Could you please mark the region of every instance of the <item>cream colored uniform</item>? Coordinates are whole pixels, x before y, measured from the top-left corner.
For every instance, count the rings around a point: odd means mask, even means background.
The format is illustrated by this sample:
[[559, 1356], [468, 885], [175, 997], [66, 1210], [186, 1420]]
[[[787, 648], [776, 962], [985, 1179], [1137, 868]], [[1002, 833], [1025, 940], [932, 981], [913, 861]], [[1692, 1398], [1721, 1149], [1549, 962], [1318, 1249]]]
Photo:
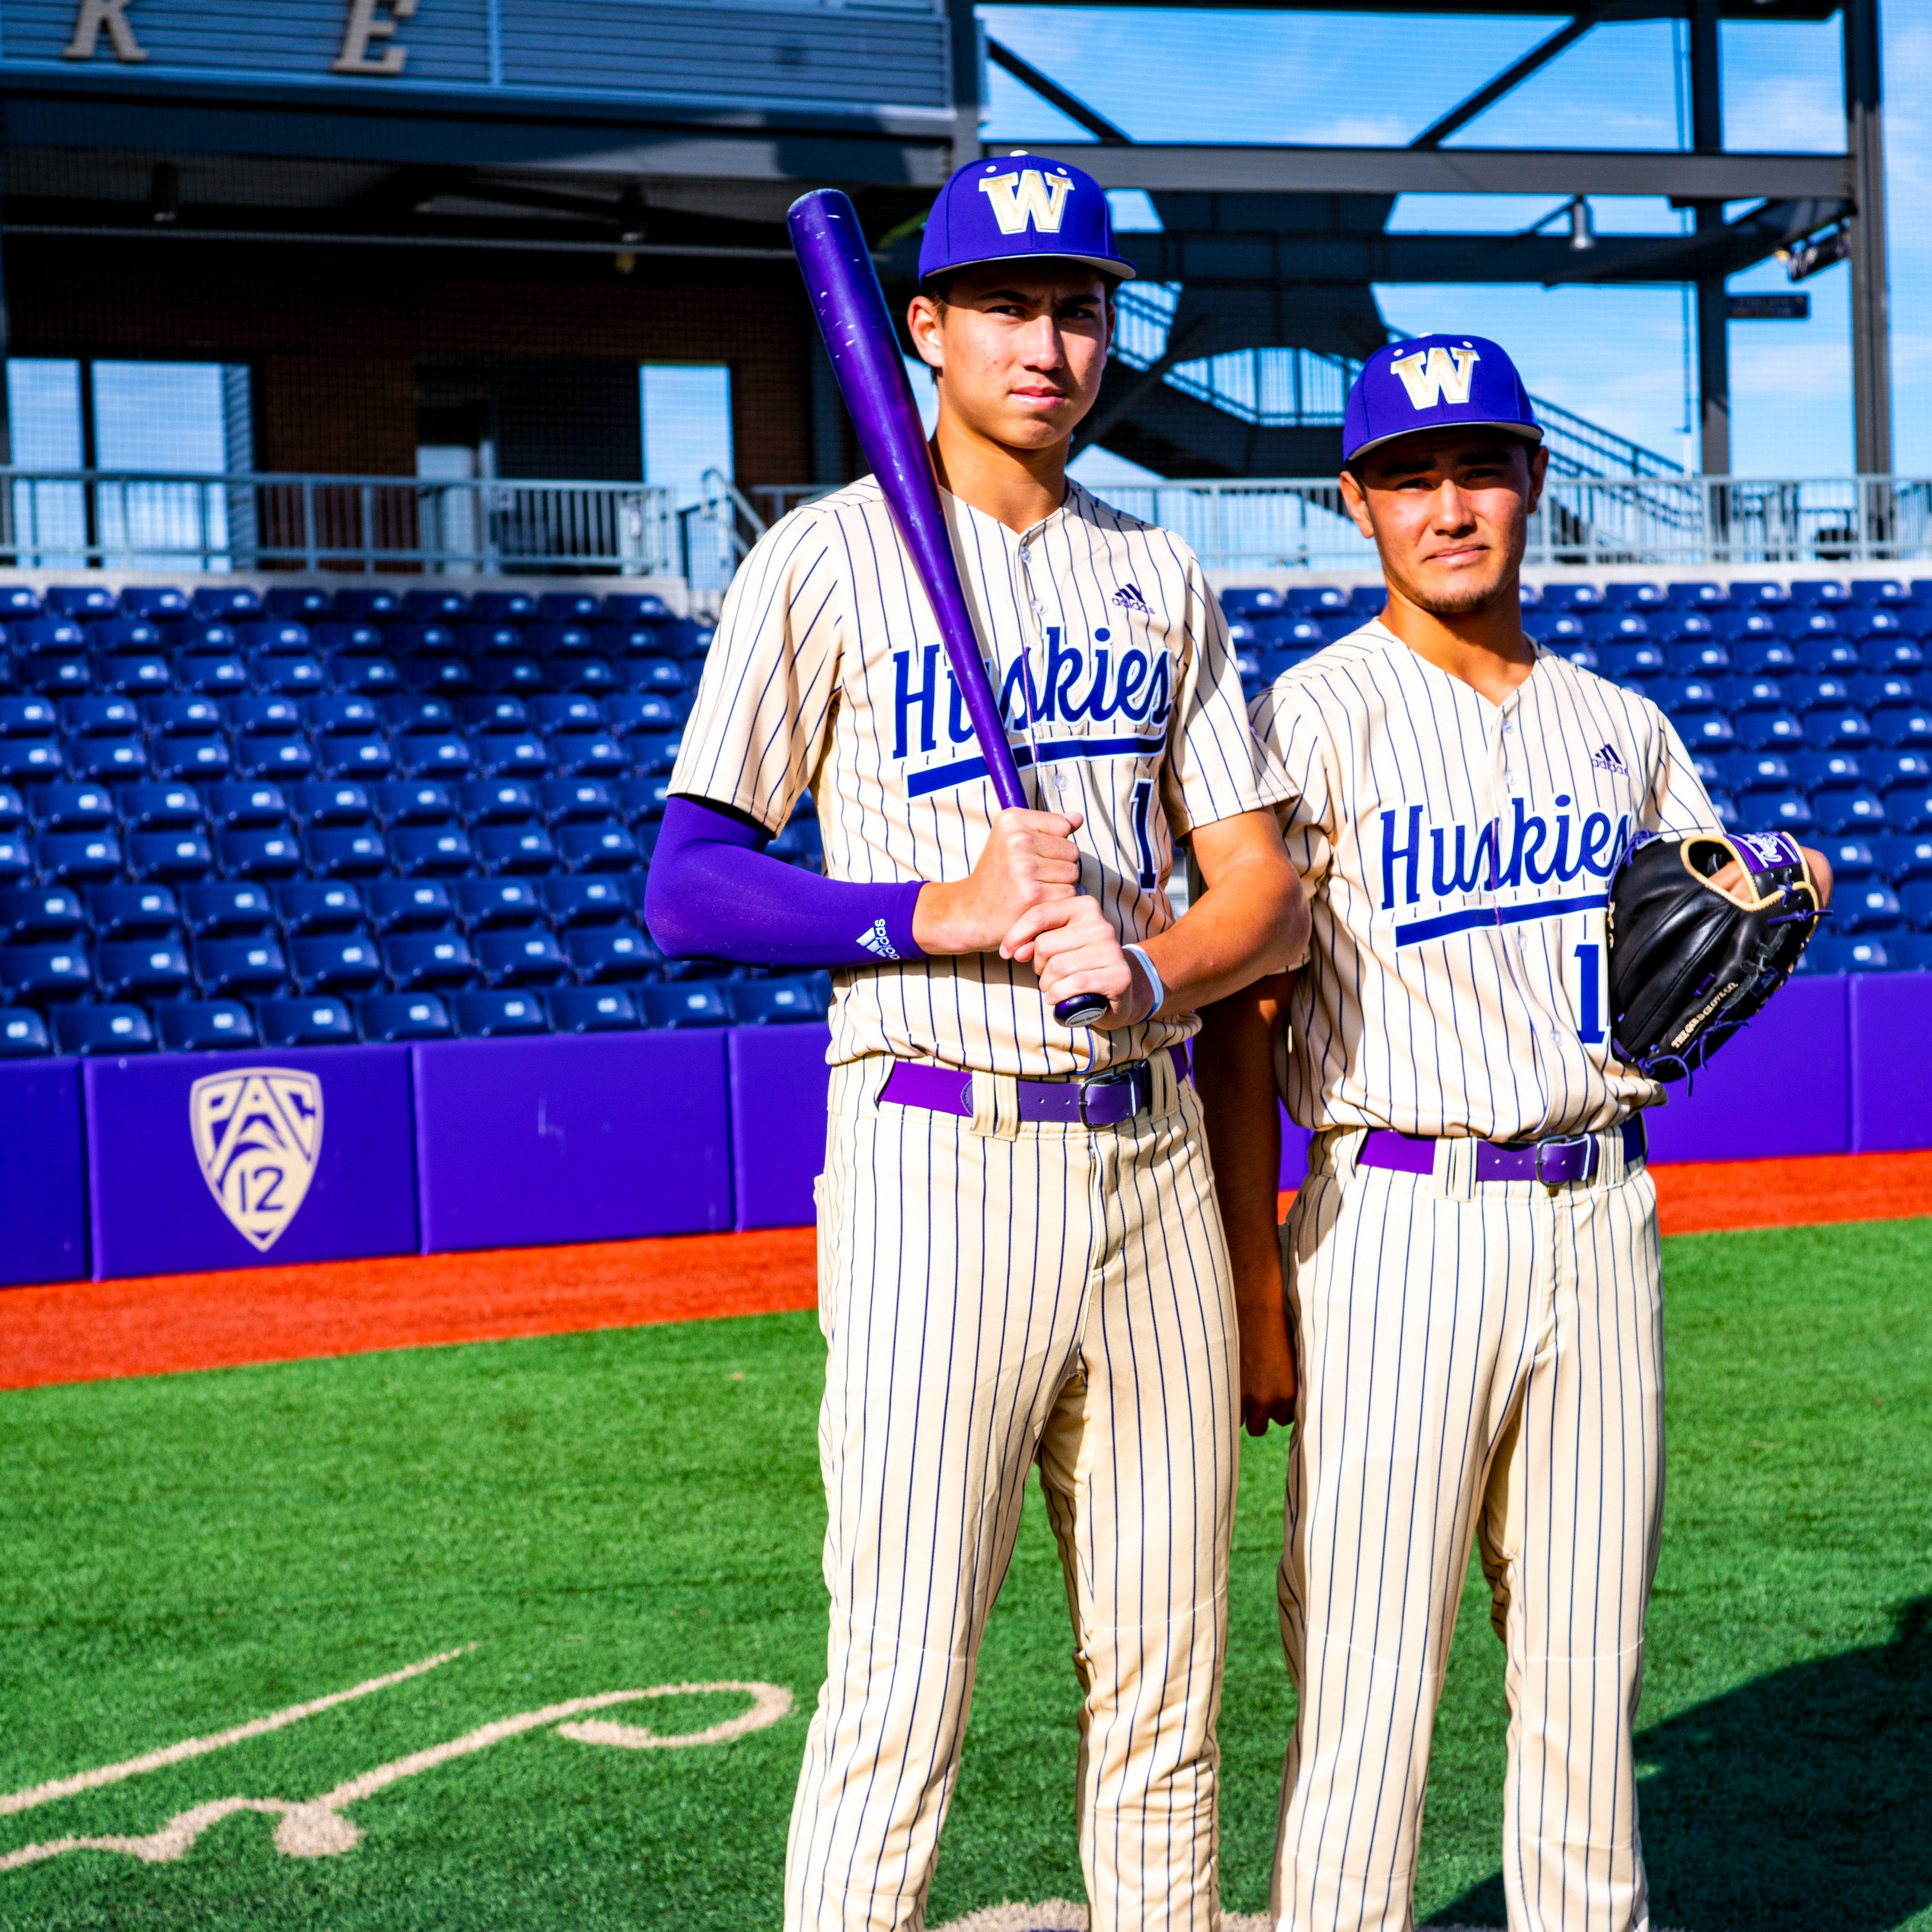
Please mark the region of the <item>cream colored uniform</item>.
[[[988, 955], [900, 962], [879, 930], [880, 967], [837, 975], [826, 1162], [819, 1192], [821, 1322], [830, 1348], [820, 1438], [830, 1516], [824, 1568], [832, 1600], [828, 1673], [811, 1726], [788, 1847], [785, 1918], [792, 1930], [919, 1926], [957, 1763], [981, 1633], [1012, 1550], [1028, 1466], [1037, 1460], [1065, 1569], [1082, 1689], [1078, 1807], [1083, 1862], [1096, 1928], [1210, 1929], [1217, 1922], [1215, 1744], [1236, 1453], [1236, 1365], [1232, 1286], [1196, 1096], [1167, 1052], [1196, 1030], [1192, 1017], [1109, 1032], [1069, 1031], [1052, 1020], [1031, 968]], [[955, 551], [1018, 760], [1041, 806], [1082, 813], [1082, 883], [1126, 942], [1172, 922], [1165, 888], [1176, 833], [1286, 799], [1288, 788], [1251, 730], [1220, 608], [1192, 555], [1168, 533], [1117, 514], [1075, 485], [1061, 509], [1023, 536], [946, 496]], [[734, 583], [676, 770], [674, 790], [745, 811], [776, 830], [810, 786], [835, 879], [951, 881], [968, 875], [998, 811], [917, 583], [870, 478], [793, 513], [760, 542]], [[1017, 1118], [1016, 1080], [1063, 1077], [1145, 1058], [1154, 1068], [1152, 1108], [1120, 1127], [1028, 1124]], [[970, 1119], [880, 1100], [896, 1058], [970, 1072]]]
[[[1633, 828], [1682, 832], [1718, 822], [1677, 734], [1651, 703], [1546, 652], [1500, 707], [1430, 664], [1375, 622], [1285, 674], [1252, 706], [1298, 796], [1286, 818], [1288, 845], [1312, 898], [1312, 958], [1295, 983], [1276, 1071], [1291, 1117], [1316, 1131], [1308, 1175], [1283, 1231], [1284, 1275], [1301, 1376], [1286, 1500], [1281, 1623], [1299, 1709], [1285, 1772], [1272, 1909], [1292, 1932], [1408, 1927], [1432, 1725], [1472, 1541], [1478, 1539], [1507, 1660], [1509, 1722], [1504, 1872], [1511, 1932], [1624, 1932], [1648, 1924], [1630, 1743], [1663, 1492], [1661, 1307], [1654, 1188], [1620, 1125], [1661, 1092], [1616, 1060], [1607, 1037], [1604, 903], [1610, 872]], [[1598, 1136], [1598, 1174], [1559, 1186], [1476, 1178], [1480, 1140], [1514, 1143], [1592, 1131]], [[1410, 1174], [1357, 1164], [1368, 1129], [1433, 1138], [1432, 1172]]]

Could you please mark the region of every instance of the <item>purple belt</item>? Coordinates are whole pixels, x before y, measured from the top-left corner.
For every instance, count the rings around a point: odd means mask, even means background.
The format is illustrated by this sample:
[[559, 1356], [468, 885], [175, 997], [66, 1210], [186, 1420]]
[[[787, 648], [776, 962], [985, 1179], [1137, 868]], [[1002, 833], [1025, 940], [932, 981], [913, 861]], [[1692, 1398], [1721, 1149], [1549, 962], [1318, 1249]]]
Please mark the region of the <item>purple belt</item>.
[[[1550, 1138], [1530, 1143], [1502, 1144], [1486, 1141], [1478, 1143], [1476, 1180], [1483, 1182], [1535, 1180], [1551, 1188], [1595, 1177], [1600, 1147], [1594, 1132]], [[1369, 1132], [1357, 1156], [1357, 1166], [1420, 1175], [1432, 1174], [1437, 1140], [1379, 1129]], [[1620, 1127], [1626, 1163], [1633, 1165], [1646, 1154], [1646, 1133], [1641, 1116], [1631, 1116]]]
[[[1106, 1126], [1119, 1125], [1148, 1110], [1153, 1102], [1154, 1073], [1150, 1061], [1139, 1060], [1074, 1080], [1018, 1080], [1019, 1118], [1025, 1123]], [[974, 1112], [971, 1072], [898, 1060], [878, 1094], [880, 1101], [970, 1118]], [[1189, 1078], [1190, 1061], [1185, 1046], [1173, 1046], [1166, 1049], [1178, 1079]]]

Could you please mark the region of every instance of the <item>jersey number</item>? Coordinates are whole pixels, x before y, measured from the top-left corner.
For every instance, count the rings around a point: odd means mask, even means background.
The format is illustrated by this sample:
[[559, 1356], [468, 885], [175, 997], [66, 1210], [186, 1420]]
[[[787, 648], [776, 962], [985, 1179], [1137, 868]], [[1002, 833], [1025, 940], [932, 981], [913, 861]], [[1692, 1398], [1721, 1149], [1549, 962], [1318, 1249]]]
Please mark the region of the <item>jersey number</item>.
[[1157, 869], [1150, 839], [1149, 820], [1154, 787], [1152, 780], [1141, 780], [1135, 784], [1132, 803], [1133, 826], [1139, 855], [1140, 867], [1137, 883], [1143, 889], [1152, 889], [1157, 883]]
[[1578, 944], [1574, 950], [1580, 970], [1579, 1036], [1582, 1043], [1598, 1045], [1604, 1040], [1600, 966], [1601, 949], [1597, 943]]

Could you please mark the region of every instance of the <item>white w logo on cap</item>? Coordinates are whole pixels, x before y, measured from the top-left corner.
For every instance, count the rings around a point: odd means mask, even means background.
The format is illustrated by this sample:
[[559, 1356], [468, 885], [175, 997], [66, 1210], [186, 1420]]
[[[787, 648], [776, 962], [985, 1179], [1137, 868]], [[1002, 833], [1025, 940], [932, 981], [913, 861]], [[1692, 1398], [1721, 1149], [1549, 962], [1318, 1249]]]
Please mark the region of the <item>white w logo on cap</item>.
[[1471, 348], [1448, 349], [1437, 346], [1392, 361], [1389, 368], [1401, 380], [1414, 406], [1419, 410], [1438, 406], [1445, 400], [1453, 404], [1466, 404], [1469, 400], [1474, 368], [1480, 356]]
[[1000, 232], [1006, 235], [1019, 234], [1030, 224], [1041, 232], [1057, 234], [1060, 231], [1064, 204], [1073, 184], [1070, 177], [1060, 174], [1045, 177], [1039, 170], [1030, 169], [980, 179], [977, 186], [988, 198]]

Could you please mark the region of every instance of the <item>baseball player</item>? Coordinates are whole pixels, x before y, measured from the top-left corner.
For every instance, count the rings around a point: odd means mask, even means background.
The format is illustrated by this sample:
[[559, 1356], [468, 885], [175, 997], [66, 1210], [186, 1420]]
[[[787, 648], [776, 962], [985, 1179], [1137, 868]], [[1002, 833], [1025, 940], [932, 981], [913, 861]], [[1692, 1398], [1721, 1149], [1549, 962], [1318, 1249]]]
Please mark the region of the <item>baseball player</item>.
[[[928, 605], [872, 478], [796, 510], [762, 538], [734, 580], [686, 733], [650, 878], [650, 920], [668, 950], [836, 969], [826, 1162], [818, 1187], [821, 1322], [830, 1348], [819, 1440], [828, 1505], [829, 1671], [810, 1729], [788, 1845], [784, 1922], [794, 1930], [919, 1927], [955, 1775], [983, 1625], [1011, 1556], [1028, 1468], [1036, 1461], [1064, 1565], [1081, 1687], [1077, 1808], [1082, 1862], [1096, 1928], [1209, 1929], [1217, 1923], [1215, 1738], [1237, 1441], [1232, 1290], [1187, 1053], [1196, 1007], [1299, 956], [1306, 916], [1272, 808], [1288, 788], [1250, 728], [1222, 616], [1195, 558], [1171, 535], [1112, 512], [1065, 476], [1070, 434], [1096, 398], [1122, 278], [1102, 191], [1079, 170], [1014, 157], [963, 168], [944, 188], [926, 226], [909, 330], [938, 388], [934, 455], [955, 552], [1017, 759], [1037, 786], [1038, 809], [998, 812]], [[825, 878], [788, 868], [761, 850], [808, 786], [824, 833]], [[1176, 837], [1187, 838], [1210, 890], [1178, 921], [1164, 892]], [[1061, 1028], [1054, 1004], [1086, 991], [1110, 1002], [1094, 1030]]]
[[[1384, 348], [1366, 364], [1346, 406], [1343, 492], [1350, 514], [1377, 547], [1388, 593], [1382, 616], [1283, 675], [1255, 701], [1256, 728], [1282, 760], [1296, 796], [1284, 815], [1289, 850], [1310, 892], [1314, 939], [1306, 970], [1260, 982], [1208, 1015], [1201, 1071], [1240, 1310], [1244, 1411], [1252, 1431], [1293, 1418], [1279, 1603], [1298, 1714], [1285, 1770], [1271, 1907], [1282, 1932], [1408, 1927], [1431, 1728], [1472, 1541], [1478, 1543], [1508, 1664], [1504, 1876], [1511, 1932], [1647, 1926], [1631, 1745], [1663, 1473], [1659, 1246], [1642, 1115], [1661, 1090], [1618, 1060], [1606, 1036], [1605, 891], [1632, 831], [1714, 829], [1714, 812], [1676, 731], [1649, 701], [1535, 646], [1520, 628], [1518, 572], [1547, 461], [1527, 396], [1505, 352], [1478, 337], [1432, 336]], [[1277, 1087], [1292, 1118], [1314, 1132], [1308, 1178], [1276, 1238]]]

